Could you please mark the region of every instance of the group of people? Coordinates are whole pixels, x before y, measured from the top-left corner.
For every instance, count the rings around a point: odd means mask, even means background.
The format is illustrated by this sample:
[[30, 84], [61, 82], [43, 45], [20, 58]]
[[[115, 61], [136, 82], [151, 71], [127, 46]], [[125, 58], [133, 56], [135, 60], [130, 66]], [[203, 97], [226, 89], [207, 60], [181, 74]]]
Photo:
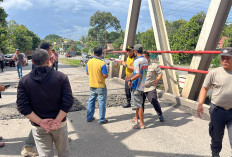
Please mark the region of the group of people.
[[[36, 146], [39, 156], [54, 156], [53, 147], [54, 142], [59, 156], [69, 157], [69, 149], [66, 117], [68, 112], [72, 106], [74, 101], [70, 84], [68, 77], [61, 72], [54, 70], [53, 65], [53, 61], [51, 52], [52, 46], [48, 43], [42, 43], [39, 48], [32, 55], [32, 62], [34, 66], [31, 72], [20, 79], [17, 91], [17, 107], [18, 111], [26, 116], [30, 121], [32, 125], [32, 129], [26, 142], [26, 146]], [[146, 97], [157, 112], [160, 122], [164, 121], [161, 108], [157, 98], [156, 86], [162, 77], [162, 73], [159, 65], [150, 61], [148, 51], [143, 51], [142, 44], [137, 44], [133, 47], [129, 45], [126, 49], [128, 57], [126, 62], [123, 61], [120, 63], [126, 67], [125, 90], [127, 99], [127, 103], [124, 107], [132, 107], [136, 112], [132, 120], [134, 129], [145, 129], [144, 116], [144, 104]], [[227, 125], [231, 147], [232, 145], [232, 108], [230, 100], [232, 89], [232, 85], [230, 81], [232, 78], [232, 48], [226, 48], [221, 50], [221, 61], [222, 67], [217, 68], [209, 72], [203, 84], [199, 97], [198, 115], [201, 117], [203, 110], [203, 104], [207, 93], [210, 88], [213, 88], [212, 97], [212, 103], [210, 106], [210, 119], [209, 131], [211, 138], [211, 148], [213, 157], [218, 157], [222, 147], [222, 141], [225, 127]], [[108, 76], [107, 68], [105, 63], [101, 58], [103, 50], [99, 47], [94, 47], [94, 57], [88, 61], [86, 68], [86, 72], [89, 78], [90, 93], [87, 110], [87, 122], [94, 121], [95, 103], [97, 97], [99, 102], [99, 124], [106, 124], [108, 121], [105, 116], [106, 110], [107, 89], [105, 80]], [[5, 91], [4, 86], [0, 85], [0, 91]], [[0, 142], [0, 147], [4, 146], [4, 142]], [[131, 105], [131, 98], [133, 102]]]

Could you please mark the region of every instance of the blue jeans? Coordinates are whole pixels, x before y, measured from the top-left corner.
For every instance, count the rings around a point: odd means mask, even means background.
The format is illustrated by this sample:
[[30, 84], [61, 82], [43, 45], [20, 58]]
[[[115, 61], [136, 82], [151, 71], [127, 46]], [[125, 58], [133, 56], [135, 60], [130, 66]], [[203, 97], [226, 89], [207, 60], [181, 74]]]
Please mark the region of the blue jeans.
[[16, 68], [17, 68], [18, 76], [21, 80], [22, 76], [22, 65], [17, 65]]
[[105, 88], [94, 88], [90, 87], [90, 95], [88, 103], [87, 114], [87, 121], [91, 121], [93, 118], [93, 117], [95, 110], [95, 102], [97, 97], [98, 97], [99, 107], [99, 123], [103, 122], [105, 121], [105, 117], [106, 107], [105, 108], [107, 95], [107, 90], [106, 86]]

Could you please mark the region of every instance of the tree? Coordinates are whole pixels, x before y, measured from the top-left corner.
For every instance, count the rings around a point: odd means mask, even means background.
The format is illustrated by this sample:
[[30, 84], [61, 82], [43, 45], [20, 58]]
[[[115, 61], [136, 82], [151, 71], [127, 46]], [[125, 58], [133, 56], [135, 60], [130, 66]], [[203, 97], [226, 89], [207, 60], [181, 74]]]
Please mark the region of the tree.
[[60, 36], [55, 34], [51, 34], [47, 35], [44, 39], [45, 41], [53, 43], [54, 42], [59, 42], [63, 40], [64, 39]]
[[6, 42], [7, 38], [7, 24], [6, 19], [8, 15], [6, 13], [4, 9], [0, 7], [0, 46], [2, 47], [0, 47], [3, 51], [1, 52], [6, 53], [7, 41]]
[[[191, 18], [190, 21], [180, 27], [170, 40], [171, 49], [174, 50], [194, 50], [196, 46], [204, 21], [205, 17], [205, 13], [203, 12], [201, 12]], [[193, 54], [172, 54], [174, 63], [189, 64], [192, 59]]]
[[[105, 29], [112, 28], [112, 27], [117, 31], [119, 31], [121, 27], [120, 25], [120, 21], [114, 16], [109, 12], [104, 12], [96, 11], [93, 16], [90, 17], [90, 26], [92, 26], [92, 27], [88, 32], [88, 38], [86, 39], [89, 39], [88, 42], [92, 42], [96, 43], [99, 42], [99, 44], [98, 46], [104, 47], [105, 43]], [[107, 33], [107, 37], [109, 35], [108, 31]], [[112, 39], [111, 42], [113, 42]]]
[[120, 46], [123, 44], [124, 40], [124, 34], [125, 34], [124, 30], [120, 29], [122, 30], [118, 33], [116, 31], [117, 34], [111, 32], [110, 36], [111, 35], [110, 39], [111, 38], [113, 42], [112, 45], [116, 51], [120, 50]]
[[19, 25], [13, 20], [9, 22], [8, 21], [7, 38], [7, 51], [11, 53], [14, 53], [15, 49], [18, 48], [23, 52], [23, 51], [27, 50], [31, 50], [37, 48], [40, 42], [40, 38], [27, 28], [23, 25]]

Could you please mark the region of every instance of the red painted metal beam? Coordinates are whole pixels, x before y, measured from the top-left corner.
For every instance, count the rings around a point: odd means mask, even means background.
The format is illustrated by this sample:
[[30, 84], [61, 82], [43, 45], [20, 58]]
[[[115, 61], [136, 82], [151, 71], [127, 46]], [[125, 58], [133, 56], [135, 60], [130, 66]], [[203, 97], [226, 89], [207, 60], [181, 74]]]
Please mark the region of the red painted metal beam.
[[[220, 51], [147, 51], [150, 53], [159, 53], [157, 54], [164, 53], [183, 53], [186, 54], [184, 53], [191, 54], [220, 54]], [[126, 51], [113, 51], [113, 53], [126, 53]]]
[[169, 69], [183, 71], [191, 72], [198, 73], [208, 74], [208, 71], [198, 70], [186, 68], [181, 68], [168, 66], [164, 66], [160, 65], [160, 68], [165, 69]]

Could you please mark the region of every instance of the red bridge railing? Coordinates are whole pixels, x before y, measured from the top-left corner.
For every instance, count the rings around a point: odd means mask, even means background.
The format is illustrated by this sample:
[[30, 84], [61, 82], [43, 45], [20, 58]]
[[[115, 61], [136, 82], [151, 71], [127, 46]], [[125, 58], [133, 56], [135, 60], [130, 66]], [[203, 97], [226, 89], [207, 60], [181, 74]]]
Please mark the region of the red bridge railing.
[[[157, 54], [166, 53], [177, 53], [192, 54], [220, 54], [220, 51], [147, 51], [150, 53], [159, 53]], [[198, 70], [186, 68], [182, 68], [170, 66], [166, 66], [160, 65], [160, 68], [165, 69], [169, 69], [183, 71], [191, 72], [196, 73], [208, 74], [208, 71]], [[126, 53], [126, 51], [113, 51], [113, 53]], [[117, 62], [121, 62], [116, 60], [115, 60]]]

